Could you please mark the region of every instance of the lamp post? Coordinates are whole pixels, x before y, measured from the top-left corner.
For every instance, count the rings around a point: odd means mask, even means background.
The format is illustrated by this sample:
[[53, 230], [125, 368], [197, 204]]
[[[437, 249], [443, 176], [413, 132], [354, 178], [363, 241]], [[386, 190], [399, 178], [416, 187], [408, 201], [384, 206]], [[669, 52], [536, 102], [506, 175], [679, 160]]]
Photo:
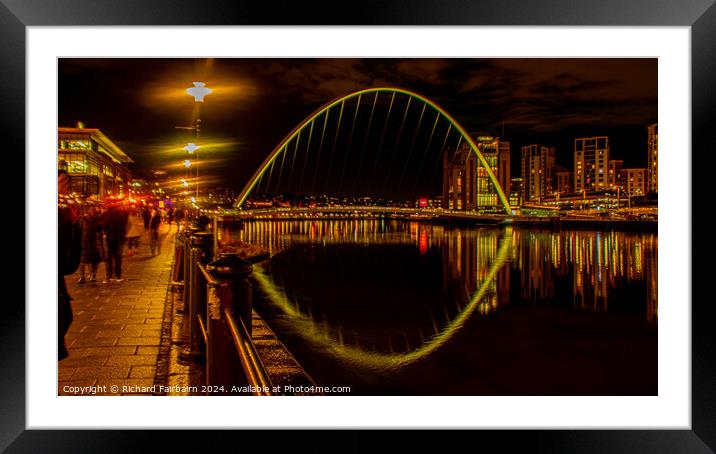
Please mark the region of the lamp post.
[[[186, 91], [189, 95], [193, 96], [195, 100], [193, 118], [194, 116], [194, 124], [193, 128], [195, 133], [195, 139], [199, 137], [201, 123], [200, 114], [200, 106], [204, 101], [204, 97], [213, 92], [202, 82], [193, 82], [193, 87], [188, 88]], [[199, 195], [199, 180], [198, 151], [195, 158], [197, 183], [196, 181], [196, 198], [198, 201]], [[195, 144], [189, 144], [185, 148], [190, 154], [199, 149]], [[189, 145], [192, 145], [193, 150], [189, 149]]]
[[[188, 143], [183, 149], [190, 155], [199, 156], [197, 151], [200, 147], [193, 143]], [[188, 180], [191, 176], [191, 171], [190, 169], [191, 165], [191, 161], [188, 159], [184, 160], [184, 164], [186, 171], [186, 177]], [[197, 180], [195, 184], [197, 185], [196, 193], [196, 197], [198, 197], [198, 174], [197, 176]], [[194, 166], [196, 167], [198, 173], [198, 166]], [[185, 186], [187, 185], [185, 181]]]

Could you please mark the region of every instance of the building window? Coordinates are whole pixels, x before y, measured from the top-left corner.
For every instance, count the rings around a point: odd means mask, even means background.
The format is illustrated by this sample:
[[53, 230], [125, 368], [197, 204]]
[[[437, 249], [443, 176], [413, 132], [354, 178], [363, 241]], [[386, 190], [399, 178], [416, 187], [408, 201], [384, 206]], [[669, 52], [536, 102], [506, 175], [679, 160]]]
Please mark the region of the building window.
[[81, 153], [59, 153], [58, 157], [59, 161], [64, 161], [66, 170], [70, 173], [86, 173], [87, 169], [87, 165], [85, 161], [85, 156]]
[[68, 140], [61, 142], [62, 148], [66, 149], [75, 150], [89, 150], [90, 148], [88, 141], [76, 140]]

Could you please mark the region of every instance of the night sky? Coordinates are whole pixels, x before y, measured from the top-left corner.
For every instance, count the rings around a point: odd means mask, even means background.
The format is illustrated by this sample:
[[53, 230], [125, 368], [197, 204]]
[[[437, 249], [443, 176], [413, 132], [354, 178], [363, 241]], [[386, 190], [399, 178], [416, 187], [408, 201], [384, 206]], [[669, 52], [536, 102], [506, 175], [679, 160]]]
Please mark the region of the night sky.
[[[623, 159], [625, 167], [646, 167], [646, 126], [657, 121], [657, 59], [278, 59], [59, 59], [59, 126], [73, 126], [80, 120], [88, 127], [100, 129], [136, 161], [131, 170], [140, 176], [148, 169], [164, 169], [179, 176], [185, 171], [176, 165], [186, 156], [180, 147], [194, 140], [191, 132], [174, 127], [191, 125], [193, 100], [184, 90], [199, 79], [215, 91], [207, 96], [201, 112], [202, 128], [199, 143], [213, 144], [202, 151], [202, 174], [212, 174], [211, 186], [226, 185], [240, 190], [273, 147], [296, 125], [318, 107], [332, 99], [359, 89], [382, 85], [402, 87], [427, 96], [454, 116], [469, 131], [504, 136], [512, 143], [512, 177], [520, 175], [520, 146], [535, 143], [556, 147], [557, 163], [572, 170], [574, 137], [609, 135], [613, 159]], [[396, 103], [382, 144], [378, 139], [388, 111], [376, 111], [368, 148], [361, 174], [352, 176], [354, 185], [343, 185], [343, 192], [367, 193], [377, 182], [369, 174], [383, 168], [402, 178], [416, 168], [422, 158], [428, 168], [424, 176], [416, 175], [416, 180], [428, 180], [432, 172], [439, 150], [424, 147], [428, 133], [413, 135], [420, 113], [418, 106], [409, 111], [402, 134], [398, 128], [407, 104]], [[340, 186], [340, 173], [347, 180], [356, 163], [340, 156], [340, 150], [347, 148], [355, 157], [362, 141], [360, 126], [367, 127], [367, 117], [356, 121], [356, 137], [347, 138], [355, 106], [348, 103], [337, 147], [332, 147], [333, 133], [329, 128], [323, 152], [324, 166], [332, 149], [335, 154], [334, 183]], [[384, 157], [409, 152], [414, 158], [403, 167], [377, 155], [374, 161], [370, 154], [380, 142]], [[438, 192], [439, 181], [432, 181], [430, 188], [418, 188], [417, 192]], [[370, 105], [364, 100], [359, 111], [368, 113]], [[385, 94], [378, 106], [387, 106], [390, 96]]]

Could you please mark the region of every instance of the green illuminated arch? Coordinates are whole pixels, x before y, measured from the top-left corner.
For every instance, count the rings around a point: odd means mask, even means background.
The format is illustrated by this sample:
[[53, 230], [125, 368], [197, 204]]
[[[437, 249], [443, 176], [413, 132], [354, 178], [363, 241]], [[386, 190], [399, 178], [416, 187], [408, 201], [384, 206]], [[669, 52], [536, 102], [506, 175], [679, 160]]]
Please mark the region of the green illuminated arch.
[[511, 227], [507, 227], [500, 246], [487, 274], [480, 286], [473, 295], [470, 301], [458, 315], [443, 330], [420, 347], [412, 351], [404, 353], [379, 353], [364, 350], [358, 347], [341, 345], [331, 340], [330, 334], [312, 320], [295, 309], [285, 295], [271, 280], [267, 275], [257, 269], [253, 272], [252, 277], [266, 296], [290, 318], [297, 331], [304, 338], [322, 345], [334, 356], [348, 362], [359, 364], [378, 370], [395, 369], [404, 367], [435, 352], [459, 331], [474, 312], [480, 307], [480, 303], [492, 280], [508, 260], [511, 235]]
[[405, 89], [390, 87], [375, 87], [357, 91], [333, 100], [316, 110], [290, 132], [273, 150], [253, 175], [238, 197], [235, 204], [235, 208], [241, 208], [249, 194], [264, 173], [277, 157], [298, 134], [305, 127], [326, 111], [347, 100], [364, 94], [385, 92], [402, 94], [421, 101], [434, 109], [455, 128], [470, 147], [487, 173], [497, 192], [507, 216], [512, 214], [508, 201], [499, 183], [487, 162], [475, 143], [460, 124], [447, 112], [431, 100], [417, 93]]

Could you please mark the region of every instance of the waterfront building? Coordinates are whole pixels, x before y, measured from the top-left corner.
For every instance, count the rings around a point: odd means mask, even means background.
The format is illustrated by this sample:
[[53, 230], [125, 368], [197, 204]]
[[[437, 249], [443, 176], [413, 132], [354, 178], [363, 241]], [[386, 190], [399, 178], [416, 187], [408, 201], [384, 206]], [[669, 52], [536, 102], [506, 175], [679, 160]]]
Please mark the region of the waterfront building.
[[552, 195], [553, 189], [552, 171], [554, 167], [555, 157], [555, 151], [554, 147], [547, 147], [537, 144], [522, 146], [522, 158], [521, 162], [522, 172], [522, 199], [523, 203], [532, 202], [538, 202]]
[[510, 142], [505, 140], [500, 140], [498, 146], [498, 167], [497, 178], [506, 196], [508, 196], [511, 192], [511, 171], [510, 167], [511, 157], [511, 151]]
[[443, 155], [443, 208], [455, 210], [473, 210], [476, 206], [476, 188], [475, 190], [477, 158], [470, 150], [464, 151], [460, 150], [453, 152], [446, 150]]
[[648, 127], [648, 140], [647, 144], [648, 154], [648, 190], [651, 192], [658, 192], [658, 124], [654, 124], [649, 126]]
[[94, 128], [86, 128], [80, 122], [76, 127], [58, 127], [58, 168], [66, 170], [70, 176], [72, 193], [100, 199], [110, 196], [124, 198], [129, 196], [131, 174], [127, 166], [134, 161], [121, 149], [98, 129]]
[[596, 136], [598, 137], [581, 138], [575, 139], [574, 164], [574, 181], [575, 191], [597, 191], [609, 188], [608, 168], [609, 154], [610, 150], [608, 137], [604, 136]]
[[[483, 167], [467, 143], [463, 142], [456, 151], [446, 150], [443, 156], [443, 208], [458, 210], [487, 210], [495, 208], [501, 205], [497, 191], [489, 177], [487, 170]], [[502, 140], [498, 137], [474, 134], [472, 138], [507, 196], [510, 186], [510, 146], [508, 141]]]
[[521, 206], [523, 202], [522, 195], [522, 184], [523, 180], [521, 177], [511, 178], [511, 185], [510, 183], [511, 191], [509, 197], [509, 202], [512, 207], [516, 207]]
[[628, 178], [627, 189], [628, 194], [630, 197], [641, 196], [646, 195], [647, 191], [647, 169], [639, 168], [633, 169], [627, 169], [627, 180]]
[[625, 190], [627, 187], [627, 174], [625, 169], [623, 169], [623, 160], [609, 160], [609, 173], [608, 182], [609, 188], [616, 189]]

